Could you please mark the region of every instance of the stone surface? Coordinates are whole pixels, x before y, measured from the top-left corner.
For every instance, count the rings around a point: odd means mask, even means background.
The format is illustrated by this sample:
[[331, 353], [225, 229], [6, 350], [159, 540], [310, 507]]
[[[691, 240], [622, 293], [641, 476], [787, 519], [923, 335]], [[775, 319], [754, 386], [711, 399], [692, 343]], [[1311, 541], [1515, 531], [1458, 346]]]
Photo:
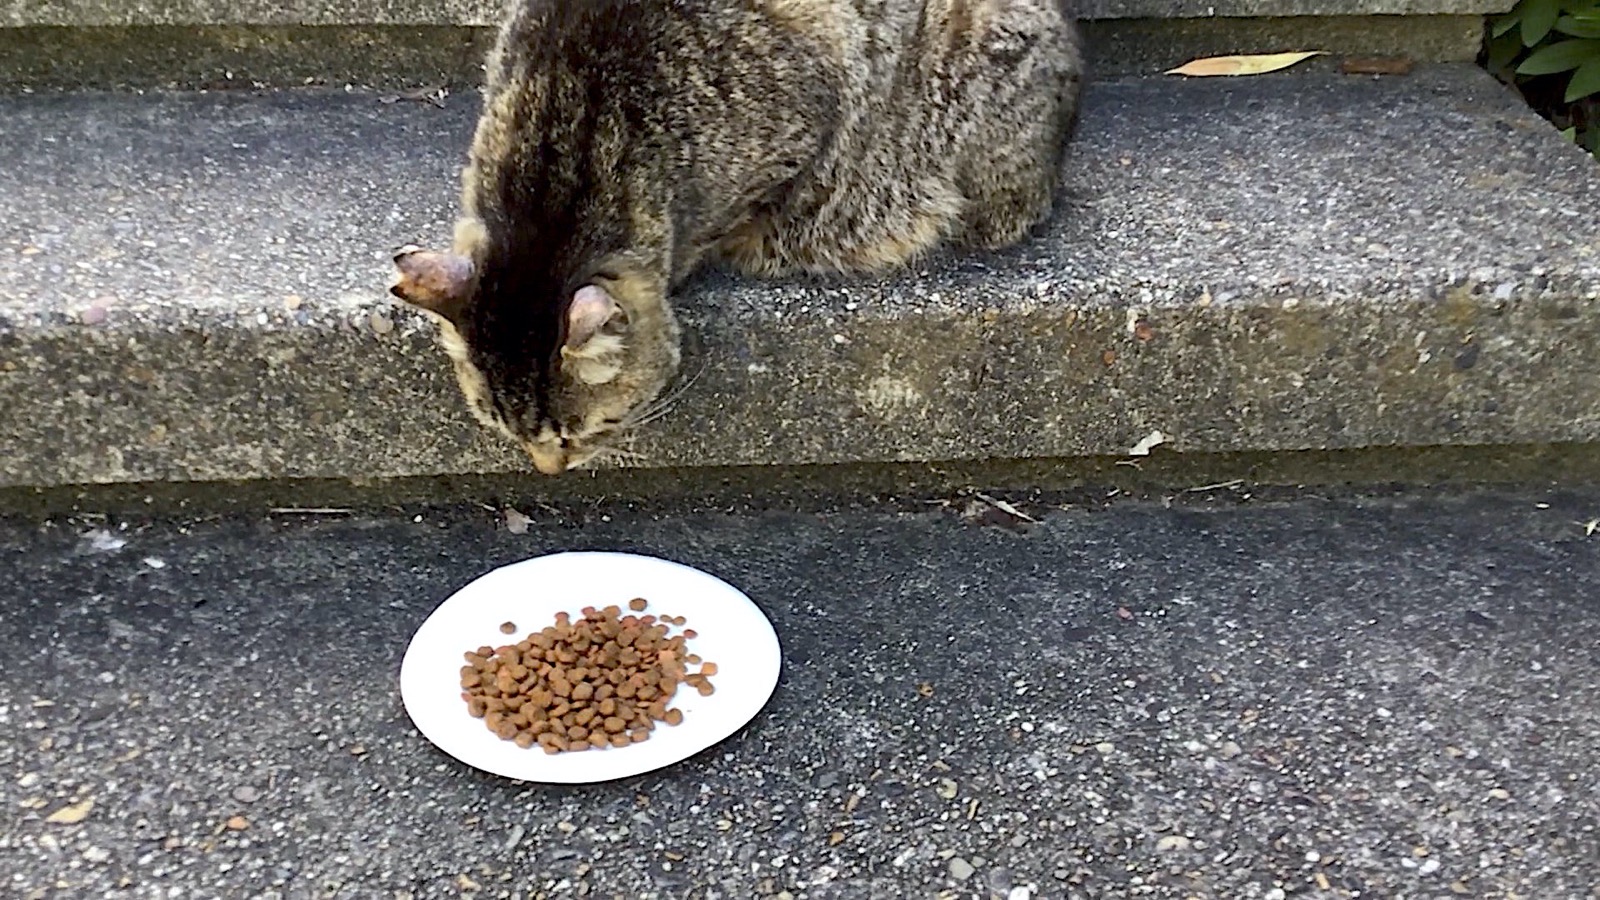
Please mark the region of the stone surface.
[[[397, 2], [393, 0], [318, 0], [314, 2], [285, 2], [281, 0], [156, 0], [134, 4], [117, 0], [0, 0], [0, 27], [33, 25], [78, 26], [204, 24], [333, 25], [349, 24], [454, 25], [481, 25], [497, 23], [503, 4], [498, 0], [428, 0], [424, 2]], [[1469, 14], [1497, 13], [1509, 9], [1515, 0], [1080, 0], [1075, 7], [1087, 19], [1243, 16]]]
[[[1039, 238], [1006, 254], [946, 261], [885, 281], [753, 283], [708, 276], [683, 297], [691, 388], [635, 446], [650, 466], [753, 465], [1125, 454], [1158, 431], [1167, 439], [1157, 452], [1231, 452], [1397, 445], [1578, 442], [1600, 439], [1600, 240], [1587, 213], [1600, 189], [1600, 169], [1478, 70], [1445, 68], [1389, 80], [1319, 76], [1110, 82], [1092, 88], [1060, 215]], [[385, 300], [390, 248], [447, 236], [457, 166], [475, 114], [472, 96], [450, 96], [443, 107], [357, 94], [30, 96], [3, 100], [0, 281], [0, 485], [287, 477], [377, 477], [523, 470], [518, 454], [469, 423], [425, 324]], [[374, 332], [372, 312], [392, 316], [395, 328]]]
[[[211, 521], [0, 522], [6, 627], [0, 630], [0, 877], [5, 897], [395, 897], [796, 898], [1088, 898], [1592, 897], [1600, 799], [1594, 737], [1600, 732], [1600, 556], [1582, 524], [1600, 515], [1600, 492], [1365, 498], [1323, 495], [1277, 504], [1120, 504], [1095, 512], [1023, 505], [1044, 522], [1025, 535], [963, 525], [952, 513], [679, 514], [653, 519], [601, 507], [576, 525], [543, 511], [521, 537], [478, 508], [318, 522], [258, 516]], [[489, 568], [539, 553], [582, 547], [651, 552], [707, 569], [745, 589], [772, 619], [786, 651], [780, 686], [769, 707], [735, 737], [689, 761], [644, 777], [585, 787], [524, 785], [472, 772], [428, 746], [407, 722], [395, 686], [407, 639], [446, 594]], [[92, 800], [79, 824], [45, 822], [57, 809]], [[965, 883], [950, 880], [957, 858], [976, 870]], [[127, 541], [116, 550], [94, 536], [104, 528]], [[939, 795], [942, 778], [960, 782], [954, 799]]]
[[1302, 71], [1334, 71], [1343, 56], [1398, 57], [1427, 62], [1474, 62], [1482, 50], [1485, 30], [1482, 16], [1460, 15], [1402, 16], [1374, 16], [1284, 17], [1238, 19], [1162, 18], [1093, 21], [1084, 24], [1085, 40], [1094, 74], [1098, 77], [1159, 74], [1197, 57], [1317, 49], [1330, 54], [1301, 64]]
[[[467, 88], [477, 85], [494, 29], [486, 26], [393, 24], [331, 25], [227, 25], [64, 26], [0, 27], [0, 91], [81, 89], [246, 89], [254, 87], [359, 86], [382, 89]], [[1084, 24], [1091, 71], [1097, 77], [1159, 73], [1191, 58], [1237, 52], [1265, 52], [1310, 48], [1357, 56], [1396, 55], [1427, 62], [1473, 61], [1482, 49], [1485, 22], [1480, 14], [1283, 16], [1263, 18], [1181, 18], [1095, 19]], [[1304, 65], [1307, 69], [1332, 68], [1333, 57]]]

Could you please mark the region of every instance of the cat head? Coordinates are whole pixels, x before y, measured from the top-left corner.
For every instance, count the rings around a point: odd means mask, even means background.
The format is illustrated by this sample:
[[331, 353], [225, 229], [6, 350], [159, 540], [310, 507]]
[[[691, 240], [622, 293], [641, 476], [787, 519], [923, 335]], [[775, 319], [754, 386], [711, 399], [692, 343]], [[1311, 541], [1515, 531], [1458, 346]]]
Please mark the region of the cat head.
[[579, 466], [614, 445], [613, 441], [638, 419], [676, 373], [679, 362], [678, 328], [665, 296], [666, 284], [626, 256], [613, 255], [594, 260], [570, 277], [559, 277], [542, 266], [519, 265], [518, 254], [492, 245], [471, 223], [459, 230], [454, 250], [446, 252], [407, 247], [395, 254], [396, 277], [390, 289], [395, 296], [430, 315], [438, 325], [440, 342], [449, 356], [470, 411], [484, 425], [507, 436], [521, 446], [541, 473], [553, 475]]

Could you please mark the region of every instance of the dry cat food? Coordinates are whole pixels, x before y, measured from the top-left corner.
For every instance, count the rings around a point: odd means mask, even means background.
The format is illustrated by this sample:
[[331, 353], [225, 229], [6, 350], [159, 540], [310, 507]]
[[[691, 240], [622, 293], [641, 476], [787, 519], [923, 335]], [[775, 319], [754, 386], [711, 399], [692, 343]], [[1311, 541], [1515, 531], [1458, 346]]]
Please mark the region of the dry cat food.
[[[691, 629], [670, 636], [671, 626], [684, 626], [685, 617], [625, 614], [616, 604], [601, 610], [586, 606], [576, 622], [565, 612], [556, 615], [555, 623], [510, 645], [467, 652], [459, 683], [470, 714], [483, 720], [490, 731], [524, 748], [539, 744], [547, 753], [620, 747], [646, 740], [659, 721], [673, 726], [682, 722], [682, 710], [666, 708], [681, 684], [690, 686], [704, 696], [714, 692], [710, 679], [718, 667], [686, 652], [686, 641], [696, 636]], [[641, 597], [627, 603], [631, 613], [642, 613], [649, 604]], [[505, 634], [515, 633], [515, 623], [507, 622], [499, 628]], [[700, 666], [692, 675], [688, 666]]]

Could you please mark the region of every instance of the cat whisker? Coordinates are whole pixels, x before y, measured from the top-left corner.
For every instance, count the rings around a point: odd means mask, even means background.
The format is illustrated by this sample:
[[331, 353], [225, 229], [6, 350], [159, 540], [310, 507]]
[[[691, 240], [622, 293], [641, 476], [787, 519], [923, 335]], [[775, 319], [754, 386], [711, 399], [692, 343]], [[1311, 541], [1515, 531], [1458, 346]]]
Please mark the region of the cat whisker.
[[627, 428], [636, 428], [657, 420], [667, 414], [706, 371], [708, 365], [702, 365], [694, 374], [682, 382], [665, 395], [642, 408], [626, 420], [624, 424]]
[[612, 446], [608, 446], [597, 450], [592, 459], [613, 458], [624, 461], [627, 465], [647, 462], [648, 458], [645, 454], [629, 449]]

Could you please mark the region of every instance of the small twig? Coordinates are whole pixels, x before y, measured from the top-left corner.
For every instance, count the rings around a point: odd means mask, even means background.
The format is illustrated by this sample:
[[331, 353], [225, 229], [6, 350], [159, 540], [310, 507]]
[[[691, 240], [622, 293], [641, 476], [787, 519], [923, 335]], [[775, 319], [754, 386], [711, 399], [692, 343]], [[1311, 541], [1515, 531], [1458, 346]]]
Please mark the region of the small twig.
[[1002, 511], [1017, 518], [1028, 522], [1037, 524], [1040, 520], [1022, 512], [1008, 502], [994, 498], [981, 492], [974, 491], [974, 496]]
[[1241, 486], [1245, 481], [1242, 479], [1234, 479], [1228, 481], [1209, 484], [1187, 488], [1186, 491], [1191, 493], [1204, 492]]

